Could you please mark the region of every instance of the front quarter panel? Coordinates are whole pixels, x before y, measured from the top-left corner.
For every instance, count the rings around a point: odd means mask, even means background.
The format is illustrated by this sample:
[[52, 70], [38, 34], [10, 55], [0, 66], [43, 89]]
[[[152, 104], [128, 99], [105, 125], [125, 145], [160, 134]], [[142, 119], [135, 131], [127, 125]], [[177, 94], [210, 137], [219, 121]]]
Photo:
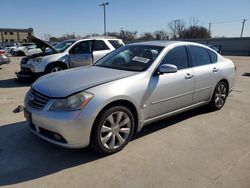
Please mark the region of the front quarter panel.
[[94, 109], [93, 114], [94, 117], [98, 117], [97, 116], [104, 107], [113, 102], [120, 100], [126, 100], [130, 102], [136, 107], [139, 123], [138, 129], [137, 131], [141, 128], [142, 124], [141, 123], [145, 117], [148, 113], [147, 107], [148, 105], [149, 91], [149, 87], [148, 83], [149, 73], [145, 72], [144, 73], [114, 81], [97, 86], [94, 87], [87, 90], [87, 92], [89, 92], [95, 95], [88, 105], [88, 109]]
[[34, 59], [30, 59], [27, 64], [21, 64], [22, 67], [26, 67], [28, 68], [33, 67], [31, 68], [35, 71], [32, 72], [37, 72], [37, 73], [41, 72], [45, 72], [46, 67], [51, 63], [56, 62], [62, 62], [66, 64], [68, 67], [68, 57], [66, 53], [57, 53], [59, 54], [55, 54], [42, 57], [43, 58], [41, 62], [39, 63], [34, 63], [33, 60]]

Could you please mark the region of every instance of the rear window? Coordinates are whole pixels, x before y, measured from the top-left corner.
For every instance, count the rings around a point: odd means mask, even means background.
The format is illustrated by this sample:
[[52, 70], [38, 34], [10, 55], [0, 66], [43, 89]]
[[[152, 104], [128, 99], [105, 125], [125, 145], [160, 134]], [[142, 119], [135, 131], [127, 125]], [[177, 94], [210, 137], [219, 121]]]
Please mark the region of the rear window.
[[123, 46], [124, 46], [122, 42], [119, 40], [108, 40], [115, 49], [117, 49]]
[[209, 56], [210, 54], [211, 62], [213, 63], [217, 62], [217, 54], [210, 50], [208, 50]]
[[206, 49], [202, 47], [196, 46], [189, 46], [189, 47], [191, 54], [192, 60], [194, 64], [194, 66], [198, 66], [207, 65], [211, 63], [211, 60], [208, 52], [207, 49]]
[[104, 41], [100, 40], [95, 40], [94, 42], [93, 51], [96, 51], [109, 50], [109, 48]]

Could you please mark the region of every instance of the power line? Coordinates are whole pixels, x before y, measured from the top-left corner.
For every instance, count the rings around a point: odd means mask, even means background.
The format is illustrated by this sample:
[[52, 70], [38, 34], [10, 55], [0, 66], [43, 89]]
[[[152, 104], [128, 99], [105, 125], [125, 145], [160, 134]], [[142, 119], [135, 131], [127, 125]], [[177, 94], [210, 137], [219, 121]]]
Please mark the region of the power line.
[[233, 23], [241, 21], [243, 19], [239, 19], [235, 20], [226, 21], [214, 22], [210, 22], [213, 24], [220, 24], [229, 23]]

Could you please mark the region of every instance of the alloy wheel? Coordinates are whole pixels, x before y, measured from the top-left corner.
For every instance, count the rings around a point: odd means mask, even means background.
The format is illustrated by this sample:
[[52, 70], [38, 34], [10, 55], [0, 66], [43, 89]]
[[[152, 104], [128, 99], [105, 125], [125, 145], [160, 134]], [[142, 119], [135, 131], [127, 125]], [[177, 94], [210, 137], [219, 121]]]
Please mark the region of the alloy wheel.
[[217, 86], [215, 94], [215, 104], [217, 108], [221, 108], [224, 104], [226, 100], [227, 94], [227, 89], [224, 83], [221, 83], [221, 84]]
[[107, 117], [104, 122], [101, 128], [100, 134], [100, 138], [102, 145], [108, 149], [114, 149], [118, 148], [124, 144], [128, 138], [130, 134], [131, 130], [131, 120], [128, 115], [128, 114], [122, 111], [116, 111], [118, 112], [114, 112]]
[[62, 67], [53, 67], [51, 70], [51, 72], [57, 72], [62, 70]]

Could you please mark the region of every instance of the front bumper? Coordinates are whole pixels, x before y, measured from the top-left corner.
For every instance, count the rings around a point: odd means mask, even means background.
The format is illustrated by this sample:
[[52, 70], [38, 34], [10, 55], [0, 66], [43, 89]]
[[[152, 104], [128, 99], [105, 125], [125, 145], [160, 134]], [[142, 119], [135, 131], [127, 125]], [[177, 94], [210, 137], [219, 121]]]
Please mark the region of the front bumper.
[[60, 146], [68, 148], [81, 148], [89, 146], [91, 131], [92, 127], [94, 118], [84, 110], [79, 111], [57, 112], [53, 112], [45, 110], [38, 110], [31, 107], [25, 104], [25, 109], [31, 114], [29, 122], [30, 122], [30, 128], [32, 132], [41, 138], [47, 141]]
[[18, 79], [35, 79], [43, 75], [43, 73], [38, 73], [32, 72], [29, 68], [25, 68], [21, 67], [21, 70], [19, 72], [15, 72], [16, 75]]

